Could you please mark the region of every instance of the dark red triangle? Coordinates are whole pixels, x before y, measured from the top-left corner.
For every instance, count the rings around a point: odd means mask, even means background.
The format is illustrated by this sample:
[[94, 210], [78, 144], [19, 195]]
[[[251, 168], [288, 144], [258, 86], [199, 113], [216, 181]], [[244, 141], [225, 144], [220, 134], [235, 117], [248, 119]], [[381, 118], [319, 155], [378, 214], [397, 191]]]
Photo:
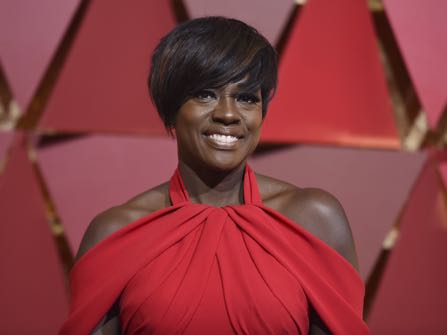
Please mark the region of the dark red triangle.
[[313, 142], [385, 148], [398, 148], [399, 144], [383, 71], [380, 63], [376, 39], [366, 1], [350, 0], [337, 1], [311, 0], [306, 5], [296, 22], [281, 60], [277, 95], [272, 102], [264, 126], [262, 140], [272, 142]]

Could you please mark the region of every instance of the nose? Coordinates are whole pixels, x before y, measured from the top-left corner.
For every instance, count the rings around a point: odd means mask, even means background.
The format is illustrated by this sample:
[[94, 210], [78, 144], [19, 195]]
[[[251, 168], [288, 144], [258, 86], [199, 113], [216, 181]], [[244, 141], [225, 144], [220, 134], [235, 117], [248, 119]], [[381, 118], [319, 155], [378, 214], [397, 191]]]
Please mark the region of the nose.
[[240, 123], [241, 119], [240, 113], [238, 108], [237, 103], [233, 97], [229, 96], [221, 96], [213, 111], [212, 117], [213, 121], [221, 123], [227, 125]]

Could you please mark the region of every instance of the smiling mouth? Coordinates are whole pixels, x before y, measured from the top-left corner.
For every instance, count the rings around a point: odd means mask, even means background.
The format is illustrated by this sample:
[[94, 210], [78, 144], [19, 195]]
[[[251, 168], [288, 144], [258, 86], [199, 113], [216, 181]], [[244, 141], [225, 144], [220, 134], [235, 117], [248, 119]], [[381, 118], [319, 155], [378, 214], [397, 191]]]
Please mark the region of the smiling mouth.
[[205, 136], [212, 145], [221, 148], [231, 148], [235, 146], [238, 142], [240, 138], [231, 135], [213, 134], [208, 134], [210, 135], [205, 135]]

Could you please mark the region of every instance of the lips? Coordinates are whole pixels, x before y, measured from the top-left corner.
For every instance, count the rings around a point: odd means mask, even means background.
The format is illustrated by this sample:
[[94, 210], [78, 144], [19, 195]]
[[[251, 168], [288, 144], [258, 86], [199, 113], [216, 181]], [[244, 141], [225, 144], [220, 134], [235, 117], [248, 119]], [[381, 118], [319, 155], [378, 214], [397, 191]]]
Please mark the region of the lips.
[[230, 149], [235, 148], [242, 137], [243, 136], [239, 136], [235, 133], [230, 134], [223, 132], [211, 132], [204, 134], [205, 138], [206, 138], [208, 143], [209, 143], [214, 147], [218, 148], [219, 149]]
[[208, 135], [209, 139], [219, 144], [224, 144], [230, 145], [238, 141], [238, 138], [234, 136], [228, 135], [214, 134], [210, 134], [212, 135]]

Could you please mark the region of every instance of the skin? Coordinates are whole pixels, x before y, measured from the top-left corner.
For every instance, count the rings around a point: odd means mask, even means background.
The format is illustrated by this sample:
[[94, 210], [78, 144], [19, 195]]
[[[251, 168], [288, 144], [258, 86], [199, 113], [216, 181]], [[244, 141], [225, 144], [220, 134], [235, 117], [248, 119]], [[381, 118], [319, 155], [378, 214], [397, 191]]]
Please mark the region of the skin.
[[[230, 83], [224, 88], [199, 92], [183, 104], [178, 113], [175, 130], [177, 141], [180, 173], [193, 203], [204, 203], [219, 207], [227, 205], [243, 203], [243, 176], [246, 159], [253, 151], [258, 143], [262, 124], [262, 104], [259, 92], [251, 93], [241, 92], [238, 83]], [[256, 174], [258, 185], [264, 204], [284, 215], [332, 247], [344, 257], [358, 270], [358, 263], [350, 227], [343, 209], [335, 197], [321, 189], [309, 188], [301, 188], [267, 176]], [[154, 188], [136, 196], [123, 204], [109, 209], [96, 216], [87, 229], [77, 255], [77, 259], [98, 242], [117, 230], [140, 218], [170, 205], [168, 181]], [[93, 334], [120, 334], [119, 317], [119, 307], [117, 302]], [[216, 132], [237, 135], [239, 139], [237, 145], [230, 148], [220, 146], [205, 136]], [[330, 334], [316, 313], [310, 310], [310, 335]]]

